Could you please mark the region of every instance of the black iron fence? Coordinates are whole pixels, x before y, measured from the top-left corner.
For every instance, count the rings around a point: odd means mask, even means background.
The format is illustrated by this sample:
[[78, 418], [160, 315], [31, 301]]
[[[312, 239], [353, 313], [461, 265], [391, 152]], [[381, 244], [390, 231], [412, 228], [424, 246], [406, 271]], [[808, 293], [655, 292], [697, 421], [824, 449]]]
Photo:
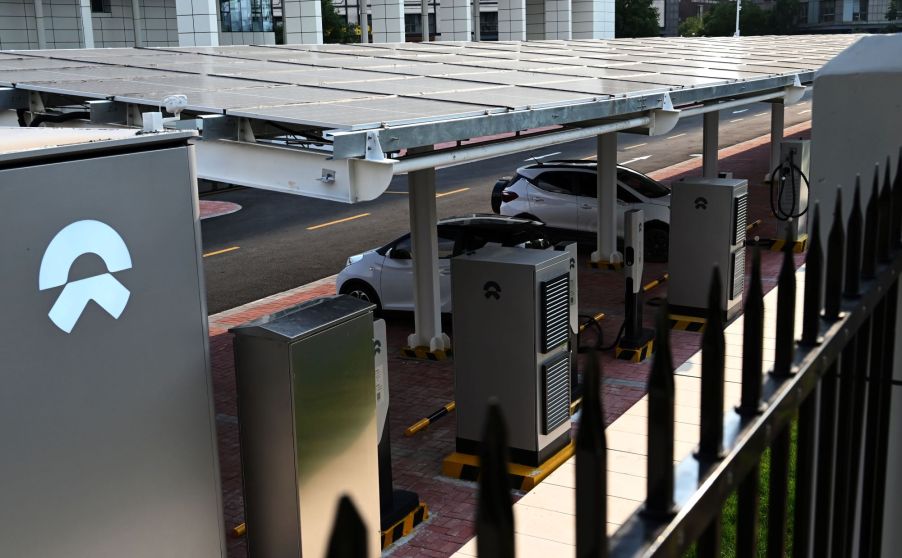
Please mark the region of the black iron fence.
[[[801, 337], [796, 339], [796, 270], [788, 241], [778, 282], [774, 364], [765, 374], [762, 357], [765, 321], [759, 254], [755, 252], [745, 305], [741, 399], [733, 411], [724, 413], [724, 371], [725, 351], [718, 272], [712, 274], [707, 322], [702, 342], [700, 440], [696, 453], [673, 465], [675, 393], [666, 304], [658, 311], [656, 351], [648, 385], [648, 445], [647, 496], [643, 506], [610, 539], [606, 534], [606, 451], [598, 360], [591, 354], [585, 375], [582, 415], [576, 441], [576, 557], [679, 556], [694, 544], [699, 557], [721, 556], [722, 511], [729, 495], [737, 492], [736, 556], [758, 556], [760, 469], [763, 454], [770, 448], [766, 554], [775, 557], [787, 554], [788, 500], [793, 499], [792, 555], [806, 557], [853, 556], [880, 556], [881, 549], [899, 272], [902, 268], [902, 149], [893, 185], [887, 161], [881, 190], [879, 171], [875, 171], [871, 197], [862, 216], [859, 183], [855, 188], [851, 217], [844, 223], [839, 191], [826, 244], [820, 241], [818, 208], [814, 206], [812, 233], [805, 265]], [[506, 462], [505, 427], [498, 406], [492, 406], [485, 427], [476, 527], [479, 557], [514, 558], [514, 525]], [[330, 558], [365, 557], [364, 545], [349, 540], [348, 533], [364, 533], [352, 505], [341, 502]], [[794, 422], [797, 430], [794, 494], [790, 494], [789, 466]]]

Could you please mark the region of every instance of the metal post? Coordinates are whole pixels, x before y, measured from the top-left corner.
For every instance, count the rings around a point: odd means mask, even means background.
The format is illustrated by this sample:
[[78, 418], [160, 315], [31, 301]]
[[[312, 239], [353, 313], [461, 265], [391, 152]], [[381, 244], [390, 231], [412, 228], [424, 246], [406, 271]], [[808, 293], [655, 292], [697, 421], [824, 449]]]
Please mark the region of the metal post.
[[472, 0], [472, 9], [473, 41], [481, 41], [480, 22], [481, 13], [480, 12], [480, 0]]
[[358, 0], [358, 22], [360, 26], [361, 33], [360, 38], [360, 43], [365, 44], [369, 42], [369, 24], [367, 10], [367, 0]]
[[590, 256], [593, 262], [619, 263], [623, 259], [616, 247], [616, 178], [617, 156], [617, 133], [612, 133], [597, 135], [597, 197], [598, 201], [597, 232], [597, 250]]
[[718, 173], [718, 141], [719, 111], [713, 111], [703, 114], [703, 176], [707, 178], [716, 178]]
[[780, 164], [780, 155], [781, 153], [780, 144], [783, 138], [784, 128], [785, 106], [782, 99], [771, 102], [770, 160], [766, 180], [770, 179], [771, 172]]
[[421, 0], [421, 21], [422, 35], [421, 42], [429, 42], [430, 38], [430, 31], [428, 15], [429, 13], [429, 9], [428, 0]]
[[84, 48], [94, 48], [94, 40], [91, 6], [90, 0], [79, 0], [79, 16]]
[[740, 18], [741, 4], [741, 0], [736, 0], [736, 17], [734, 37], [740, 37]]
[[38, 42], [39, 49], [47, 49], [46, 34], [44, 23], [44, 16], [42, 0], [34, 0], [35, 18]]
[[436, 209], [435, 168], [423, 169], [408, 173], [409, 189], [409, 205], [412, 247], [412, 268], [413, 266], [415, 332], [408, 337], [408, 344], [411, 348], [428, 346], [430, 351], [445, 350], [450, 344], [448, 339], [441, 331], [441, 303], [439, 285], [438, 256], [436, 222]]
[[132, 15], [134, 34], [135, 47], [141, 47], [145, 46], [145, 38], [140, 0], [132, 0]]

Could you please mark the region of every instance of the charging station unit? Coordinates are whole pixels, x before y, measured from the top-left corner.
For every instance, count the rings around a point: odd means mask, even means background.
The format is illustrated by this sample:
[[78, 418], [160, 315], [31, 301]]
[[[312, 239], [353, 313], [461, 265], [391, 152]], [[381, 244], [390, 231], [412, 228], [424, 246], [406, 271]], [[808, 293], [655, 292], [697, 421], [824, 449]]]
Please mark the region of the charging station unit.
[[375, 383], [377, 426], [381, 545], [383, 549], [404, 536], [408, 535], [418, 525], [428, 518], [428, 509], [415, 492], [394, 489], [391, 460], [391, 441], [389, 424], [390, 390], [389, 391], [387, 337], [386, 322], [380, 319], [373, 322], [373, 347], [375, 371]]
[[[569, 242], [563, 241], [554, 245], [555, 250], [569, 253], [570, 285], [569, 295], [570, 301], [570, 329], [569, 342], [572, 349], [576, 351], [578, 346], [579, 326], [578, 297], [578, 244], [575, 242]], [[571, 400], [575, 400], [581, 393], [581, 386], [578, 375], [578, 371], [576, 366], [571, 366], [571, 373], [570, 387], [571, 391]]]
[[655, 330], [643, 328], [642, 319], [642, 279], [644, 263], [644, 210], [628, 210], [624, 217], [624, 264], [625, 286], [625, 303], [624, 334], [614, 349], [616, 358], [633, 362], [640, 362], [652, 355]]
[[[513, 476], [526, 478], [538, 465], [554, 470], [546, 465], [570, 448], [570, 388], [572, 359], [570, 343], [571, 317], [570, 283], [575, 280], [576, 267], [571, 268], [571, 251], [540, 250], [502, 247], [493, 247], [452, 258], [453, 317], [456, 340], [455, 365], [455, 392], [457, 428], [456, 453], [445, 460], [443, 471], [450, 476], [474, 481], [479, 473], [474, 459], [479, 452], [487, 405], [490, 398], [497, 398], [507, 420]], [[520, 474], [517, 467], [526, 471]]]
[[788, 236], [794, 244], [793, 250], [797, 253], [804, 252], [807, 242], [808, 214], [807, 214], [809, 191], [808, 182], [810, 175], [810, 140], [805, 139], [783, 140], [780, 146], [781, 152], [780, 156], [781, 166], [775, 172], [771, 187], [777, 190], [771, 194], [777, 220], [776, 234], [771, 249], [781, 252]]
[[258, 558], [280, 558], [285, 556], [318, 557], [325, 556], [340, 496], [349, 495], [366, 526], [369, 555], [379, 556], [380, 501], [377, 442], [376, 383], [374, 379], [374, 344], [373, 304], [345, 295], [316, 299], [231, 329], [235, 336], [235, 355], [242, 462], [249, 555]]
[[730, 320], [740, 311], [745, 277], [745, 242], [747, 219], [748, 185], [747, 180], [692, 177], [677, 181], [672, 187], [669, 259], [670, 280], [668, 300], [673, 328], [700, 332], [704, 325], [703, 317], [707, 310], [710, 278], [713, 266], [718, 265], [724, 287], [721, 306], [726, 320]]
[[1, 555], [19, 558], [126, 556], [136, 558], [226, 556], [215, 422], [209, 360], [207, 318], [192, 137], [191, 132], [136, 135], [136, 130], [65, 130], [42, 127], [4, 130], [0, 143], [0, 303], [3, 313], [0, 341], [0, 476], [3, 480], [0, 534]]

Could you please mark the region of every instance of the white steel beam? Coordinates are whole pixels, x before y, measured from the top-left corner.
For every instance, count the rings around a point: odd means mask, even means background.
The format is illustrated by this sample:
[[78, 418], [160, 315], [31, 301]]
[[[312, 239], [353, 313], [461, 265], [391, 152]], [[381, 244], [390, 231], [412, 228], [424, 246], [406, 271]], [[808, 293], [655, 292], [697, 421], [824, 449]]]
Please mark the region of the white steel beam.
[[617, 251], [616, 186], [617, 158], [617, 132], [597, 135], [597, 250], [590, 255], [593, 262], [618, 263], [622, 261], [622, 255]]
[[415, 330], [408, 338], [408, 346], [412, 348], [427, 347], [432, 352], [450, 349], [450, 339], [441, 330], [441, 300], [438, 262], [435, 169], [429, 168], [408, 173], [409, 213], [412, 247], [413, 282], [414, 288], [414, 312]]
[[140, 0], [132, 0], [132, 15], [134, 34], [135, 47], [141, 47], [145, 46], [145, 40], [144, 27], [142, 15], [142, 9], [140, 4]]
[[375, 199], [385, 191], [394, 175], [391, 161], [375, 161], [363, 159], [332, 159], [326, 154], [303, 151], [298, 149], [221, 139], [196, 141], [198, 177], [210, 180], [347, 203], [355, 203]]
[[703, 177], [716, 178], [718, 173], [718, 153], [719, 111], [713, 111], [704, 113], [703, 120]]
[[43, 3], [42, 0], [34, 0], [35, 18], [38, 43], [40, 49], [47, 49], [46, 33], [44, 19]]
[[80, 29], [82, 33], [83, 44], [84, 48], [94, 48], [95, 45], [94, 40], [91, 4], [90, 0], [79, 0], [79, 15]]

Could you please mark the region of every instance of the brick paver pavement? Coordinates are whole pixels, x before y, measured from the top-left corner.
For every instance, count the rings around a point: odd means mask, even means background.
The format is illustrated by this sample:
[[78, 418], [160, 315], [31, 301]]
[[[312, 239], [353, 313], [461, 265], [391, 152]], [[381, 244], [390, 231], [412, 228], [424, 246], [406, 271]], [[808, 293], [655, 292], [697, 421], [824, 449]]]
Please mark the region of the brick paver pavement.
[[[406, 427], [453, 399], [453, 363], [417, 361], [401, 358], [399, 350], [413, 328], [412, 315], [387, 315], [388, 329], [393, 474], [395, 487], [415, 491], [430, 508], [431, 518], [411, 535], [388, 550], [386, 554], [400, 557], [448, 557], [474, 535], [476, 484], [443, 478], [440, 473], [442, 459], [454, 450], [455, 421], [453, 413], [410, 439], [402, 435]], [[232, 340], [228, 328], [307, 300], [334, 293], [334, 276], [210, 317], [210, 343], [222, 478], [225, 526], [228, 531], [243, 520], [243, 509]], [[769, 166], [769, 146], [767, 136], [720, 150], [720, 169], [734, 172], [734, 176], [750, 179], [749, 220], [763, 219], [765, 223], [751, 234], [767, 238], [775, 233], [768, 202], [769, 188], [760, 183]], [[585, 264], [586, 254], [581, 254], [579, 281], [580, 314], [606, 313], [602, 326], [605, 342], [610, 343], [619, 328], [623, 317], [623, 280], [621, 274], [591, 269]], [[609, 353], [604, 353], [602, 361], [605, 375], [603, 390], [606, 418], [608, 425], [644, 395], [650, 363], [633, 364], [617, 360]], [[695, 333], [676, 331], [671, 336], [675, 364], [680, 365], [698, 350], [701, 336]], [[694, 159], [653, 173], [653, 177], [666, 182], [699, 173], [701, 159]], [[777, 253], [764, 252], [762, 256], [764, 288], [767, 292], [775, 285], [780, 259]], [[230, 558], [246, 557], [244, 539], [230, 538], [228, 548]], [[646, 281], [659, 277], [666, 268], [666, 264], [647, 264], [645, 273]], [[808, 137], [810, 123], [787, 129], [787, 136]], [[647, 299], [666, 296], [666, 283], [647, 293]], [[645, 321], [650, 328], [655, 309], [646, 304]], [[446, 332], [453, 336], [449, 319], [445, 324]], [[586, 335], [585, 344], [594, 341], [591, 335]], [[795, 262], [800, 265], [804, 256], [798, 255]]]

